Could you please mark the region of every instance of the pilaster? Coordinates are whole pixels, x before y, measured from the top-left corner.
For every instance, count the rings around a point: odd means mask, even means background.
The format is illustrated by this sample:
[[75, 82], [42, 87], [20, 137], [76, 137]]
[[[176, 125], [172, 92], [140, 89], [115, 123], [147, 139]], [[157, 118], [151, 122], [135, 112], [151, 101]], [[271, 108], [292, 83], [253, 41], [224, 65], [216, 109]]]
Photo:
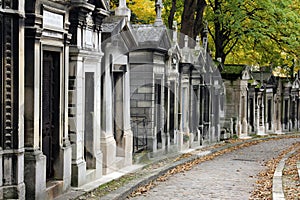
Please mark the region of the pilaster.
[[[70, 33], [72, 34], [70, 52], [69, 91], [69, 119], [69, 132], [72, 144], [72, 185], [77, 187], [101, 177], [102, 173], [102, 153], [100, 147], [100, 136], [101, 132], [100, 121], [100, 106], [101, 99], [100, 94], [101, 90], [100, 86], [101, 78], [101, 64], [102, 55], [100, 47], [101, 47], [101, 25], [103, 17], [95, 6], [86, 2], [81, 2], [76, 1], [70, 11]], [[89, 98], [88, 102], [94, 105], [93, 111], [87, 112], [93, 116], [87, 120], [86, 116], [86, 109], [87, 98]], [[87, 80], [92, 85], [90, 89], [93, 93], [93, 99], [86, 94]], [[86, 127], [86, 121], [89, 120], [90, 127]], [[88, 73], [93, 75], [87, 76]], [[89, 169], [90, 173], [87, 173]]]
[[0, 130], [1, 134], [0, 145], [0, 180], [0, 199], [25, 199], [25, 194], [24, 173], [23, 169], [24, 165], [24, 121], [23, 117], [24, 113], [24, 33], [24, 0], [16, 1], [9, 0], [0, 2], [0, 47], [1, 45], [0, 54], [0, 106]]
[[46, 157], [44, 156], [39, 148], [40, 144], [40, 128], [39, 124], [40, 118], [40, 87], [36, 87], [40, 85], [40, 56], [41, 52], [40, 47], [40, 40], [42, 32], [42, 16], [35, 12], [40, 11], [35, 9], [41, 6], [35, 1], [30, 2], [26, 1], [25, 6], [26, 13], [25, 28], [25, 104], [25, 165], [24, 169], [26, 188], [26, 198], [41, 199], [45, 199], [46, 183]]
[[112, 86], [111, 71], [112, 59], [111, 50], [113, 47], [111, 43], [107, 43], [105, 49], [104, 60], [104, 64], [103, 68], [104, 70], [103, 75], [104, 81], [102, 87], [103, 93], [102, 106], [102, 110], [103, 108], [101, 119], [102, 117], [102, 127], [101, 140], [100, 138], [101, 144], [101, 150], [103, 154], [103, 174], [107, 174], [115, 170], [116, 166], [116, 154], [117, 156], [116, 147], [116, 142], [113, 135], [113, 120], [112, 116], [113, 108], [112, 101], [113, 103], [112, 94]]

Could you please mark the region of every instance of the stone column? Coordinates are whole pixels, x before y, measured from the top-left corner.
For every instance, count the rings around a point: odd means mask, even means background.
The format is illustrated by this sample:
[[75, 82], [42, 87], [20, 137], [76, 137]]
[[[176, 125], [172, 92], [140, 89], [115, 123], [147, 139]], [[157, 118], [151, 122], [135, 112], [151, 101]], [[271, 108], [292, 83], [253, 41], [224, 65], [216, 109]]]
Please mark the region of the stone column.
[[259, 132], [260, 128], [260, 112], [259, 97], [260, 99], [259, 94], [257, 94], [256, 100], [257, 98], [256, 105], [256, 115], [257, 113], [256, 117], [256, 121], [257, 133]]
[[161, 88], [161, 106], [160, 104], [161, 109], [160, 109], [161, 121], [159, 122], [161, 125], [160, 124], [161, 130], [162, 147], [163, 151], [166, 147], [165, 145], [166, 143], [166, 136], [167, 132], [166, 134], [164, 127], [166, 120], [164, 119], [166, 119], [165, 112], [164, 107], [165, 109], [165, 77], [163, 74], [161, 85], [162, 83]]
[[124, 139], [125, 161], [124, 165], [127, 166], [131, 165], [132, 163], [133, 143], [133, 135], [130, 124], [130, 74], [129, 67], [127, 64], [126, 69], [127, 67], [127, 72], [125, 72], [124, 77], [124, 117]]
[[[101, 29], [102, 17], [97, 10], [94, 5], [86, 3], [73, 8], [70, 12], [70, 18], [71, 26], [70, 30], [72, 37], [70, 50], [69, 93], [69, 131], [71, 136], [72, 146], [72, 186], [80, 186], [88, 182], [101, 177], [102, 173], [102, 153], [100, 147], [101, 123], [101, 63], [102, 55], [100, 47], [101, 37]], [[89, 99], [86, 88], [86, 84], [91, 84], [94, 86], [89, 90], [93, 95], [93, 99]], [[87, 113], [86, 108], [87, 103], [91, 102], [93, 104], [93, 108]], [[87, 120], [91, 127], [86, 127]], [[88, 73], [94, 74], [90, 76], [86, 76]], [[85, 157], [84, 155], [87, 151], [89, 154]], [[88, 168], [91, 173], [86, 173]], [[85, 32], [89, 32], [91, 34], [85, 34]], [[87, 83], [88, 79], [92, 82]], [[86, 116], [91, 116], [90, 118]]]
[[215, 133], [214, 124], [214, 113], [213, 115], [214, 109], [213, 104], [214, 98], [213, 100], [214, 89], [212, 83], [213, 85], [212, 77], [212, 73], [210, 70], [209, 75], [209, 86], [208, 84], [209, 92], [209, 143], [212, 143], [214, 139], [213, 137]]
[[70, 59], [70, 69], [69, 76], [70, 74], [69, 97], [69, 105], [72, 105], [72, 107], [69, 107], [69, 132], [72, 144], [72, 186], [79, 186], [85, 183], [86, 165], [84, 158], [83, 152], [84, 146], [84, 98], [83, 94], [84, 86], [84, 82], [83, 58], [79, 56], [71, 56], [73, 49], [72, 47], [71, 52]]
[[[1, 87], [0, 92], [0, 131], [1, 135], [0, 144], [0, 180], [0, 199], [25, 199], [24, 168], [24, 16], [24, 0], [18, 1], [0, 1], [0, 44], [1, 48], [0, 53], [0, 68], [1, 72], [0, 83]], [[15, 2], [19, 2], [17, 6], [14, 6]]]
[[[68, 93], [69, 71], [69, 52], [70, 38], [71, 38], [70, 34], [65, 33], [63, 42], [64, 46], [63, 53], [63, 58], [64, 63], [62, 65], [62, 69], [61, 71], [62, 75], [61, 82], [63, 86], [61, 91], [62, 97], [61, 103], [62, 107], [60, 111], [62, 120], [61, 125], [62, 126], [61, 133], [61, 140], [60, 147], [61, 145], [59, 156], [60, 162], [55, 166], [55, 170], [61, 172], [56, 175], [63, 180], [63, 184], [62, 191], [63, 192], [67, 190], [71, 187], [71, 171], [72, 149], [71, 144], [69, 140], [68, 129]], [[69, 27], [67, 22], [69, 18], [65, 17], [65, 30], [68, 31]]]
[[299, 120], [300, 114], [300, 99], [298, 98], [300, 98], [298, 95], [297, 100], [297, 112], [296, 110], [297, 114], [297, 128], [298, 132], [300, 128], [300, 118]]
[[69, 62], [70, 62], [69, 69], [69, 112], [68, 110], [69, 118], [68, 117], [69, 125], [69, 132], [72, 144], [72, 178], [71, 184], [78, 187], [86, 183], [86, 163], [84, 159], [84, 101], [85, 103], [84, 94], [84, 65], [85, 55], [80, 53], [80, 50], [84, 48], [83, 40], [85, 39], [83, 36], [84, 28], [86, 25], [86, 15], [90, 10], [79, 6], [74, 8], [70, 12], [70, 31], [72, 35]]
[[94, 13], [94, 27], [96, 36], [95, 43], [95, 50], [96, 52], [94, 56], [96, 57], [95, 59], [97, 63], [95, 63], [95, 104], [94, 125], [94, 145], [96, 161], [96, 174], [95, 178], [97, 178], [101, 177], [103, 173], [102, 170], [102, 164], [103, 156], [102, 154], [100, 142], [101, 138], [101, 74], [101, 62], [103, 55], [102, 51], [101, 50], [101, 26], [103, 17], [100, 13], [96, 13], [95, 15]]
[[242, 80], [241, 83], [241, 94], [242, 92], [241, 102], [242, 106], [241, 107], [242, 111], [241, 120], [241, 131], [242, 137], [247, 137], [248, 135], [248, 124], [247, 117], [248, 103], [247, 86], [248, 81], [246, 80]]
[[277, 115], [276, 130], [277, 135], [278, 134], [282, 134], [282, 129], [281, 114], [282, 116], [281, 112], [282, 106], [282, 102], [280, 98], [282, 97], [280, 96], [278, 97], [277, 98], [277, 109], [276, 107], [277, 111], [275, 112], [279, 113]]
[[170, 80], [169, 80], [164, 84], [166, 84], [167, 90], [167, 101], [166, 99], [167, 104], [166, 109], [165, 113], [166, 111], [166, 116], [165, 116], [166, 118], [165, 123], [167, 123], [166, 126], [166, 149], [168, 150], [170, 147], [170, 91], [171, 93], [170, 86]]
[[297, 100], [298, 98], [295, 94], [294, 105], [294, 114], [293, 119], [294, 117], [293, 121], [294, 119], [294, 126], [293, 127], [294, 131], [296, 131], [298, 126], [297, 123], [298, 125], [297, 112], [298, 111], [297, 104], [298, 103]]
[[113, 112], [112, 105], [112, 83], [111, 74], [112, 58], [111, 52], [114, 48], [111, 43], [107, 43], [105, 48], [104, 61], [103, 60], [104, 66], [103, 65], [104, 73], [104, 82], [102, 86], [103, 93], [102, 108], [103, 108], [102, 113], [102, 123], [101, 144], [101, 148], [103, 155], [103, 174], [107, 174], [113, 171], [115, 167], [116, 159], [116, 142], [113, 135], [113, 127], [112, 110]]
[[[258, 96], [258, 99], [259, 97], [261, 103], [260, 104], [259, 106], [258, 104], [258, 120], [257, 118], [258, 122], [258, 126], [257, 135], [265, 135], [265, 126], [264, 122], [265, 124], [264, 115], [264, 98], [262, 93], [261, 92]], [[260, 116], [261, 118], [261, 126], [260, 123]], [[259, 104], [259, 99], [258, 102]]]
[[25, 121], [25, 165], [24, 169], [26, 188], [26, 198], [42, 199], [45, 198], [46, 182], [46, 158], [43, 154], [40, 147], [40, 108], [40, 96], [41, 94], [39, 85], [41, 85], [40, 74], [41, 73], [40, 66], [41, 61], [40, 58], [41, 53], [40, 42], [42, 31], [41, 22], [42, 24], [42, 19], [38, 12], [40, 12], [38, 3], [32, 7], [26, 6], [26, 15], [27, 17], [25, 21], [26, 25], [25, 32], [25, 104], [25, 115], [24, 113]]

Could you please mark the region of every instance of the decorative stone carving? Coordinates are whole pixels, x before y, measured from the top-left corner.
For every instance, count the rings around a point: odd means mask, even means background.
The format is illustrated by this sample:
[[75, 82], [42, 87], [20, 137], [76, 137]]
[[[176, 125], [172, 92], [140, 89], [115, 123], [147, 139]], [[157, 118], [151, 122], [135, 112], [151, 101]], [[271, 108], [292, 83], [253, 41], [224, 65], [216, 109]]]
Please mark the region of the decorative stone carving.
[[4, 49], [3, 54], [4, 58], [3, 69], [3, 79], [2, 81], [3, 89], [2, 93], [4, 98], [2, 99], [5, 99], [3, 103], [3, 111], [4, 141], [3, 148], [6, 149], [12, 149], [13, 147], [13, 139], [14, 115], [17, 114], [14, 109], [13, 96], [14, 98], [13, 89], [14, 89], [13, 82], [14, 75], [13, 68], [13, 62], [14, 58], [12, 57], [14, 52], [13, 51], [12, 24], [12, 18], [7, 16], [5, 19], [4, 24], [5, 27], [4, 32]]
[[154, 26], [162, 26], [164, 25], [161, 15], [162, 15], [162, 11], [163, 5], [161, 0], [157, 0], [156, 5], [155, 3], [156, 10], [155, 8], [156, 12], [156, 18], [154, 24]]

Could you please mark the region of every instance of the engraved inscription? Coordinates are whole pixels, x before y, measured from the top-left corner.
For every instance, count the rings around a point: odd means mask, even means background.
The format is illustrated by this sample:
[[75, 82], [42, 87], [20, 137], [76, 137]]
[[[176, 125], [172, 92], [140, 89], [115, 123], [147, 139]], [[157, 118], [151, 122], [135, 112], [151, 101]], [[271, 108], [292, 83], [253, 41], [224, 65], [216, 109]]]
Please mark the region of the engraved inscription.
[[50, 28], [63, 29], [63, 17], [64, 19], [63, 15], [58, 14], [44, 10], [43, 17], [43, 26], [46, 27]]

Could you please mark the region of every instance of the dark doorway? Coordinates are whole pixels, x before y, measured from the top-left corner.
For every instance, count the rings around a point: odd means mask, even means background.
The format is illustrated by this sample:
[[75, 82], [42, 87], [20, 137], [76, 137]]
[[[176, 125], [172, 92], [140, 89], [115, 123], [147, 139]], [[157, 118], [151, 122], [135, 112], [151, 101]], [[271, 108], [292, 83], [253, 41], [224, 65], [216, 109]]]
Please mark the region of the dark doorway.
[[208, 136], [209, 128], [209, 122], [210, 106], [210, 92], [206, 85], [204, 88], [203, 96], [204, 94], [203, 100], [204, 98], [203, 107], [203, 113], [204, 111], [203, 118], [204, 129], [203, 134], [203, 139], [208, 139], [209, 135]]
[[254, 132], [254, 115], [255, 111], [254, 106], [254, 102], [253, 98], [251, 98], [249, 99], [250, 105], [250, 114], [249, 112], [250, 116], [249, 122], [251, 127], [251, 131]]
[[268, 109], [267, 107], [268, 111], [268, 130], [271, 130], [272, 126], [272, 99], [268, 99]]
[[175, 89], [175, 82], [173, 81], [171, 81], [170, 98], [170, 113], [169, 126], [170, 136], [170, 140], [171, 144], [175, 144], [174, 138], [175, 124], [175, 94], [174, 95]]
[[157, 148], [162, 148], [162, 141], [161, 122], [162, 118], [161, 113], [161, 94], [161, 80], [157, 79], [155, 81], [155, 115], [155, 124], [157, 128]]
[[2, 106], [4, 102], [3, 101], [3, 93], [2, 89], [3, 81], [3, 73], [2, 75], [3, 68], [2, 64], [3, 65], [2, 61], [3, 57], [3, 42], [2, 42], [4, 38], [3, 39], [4, 33], [3, 35], [3, 30], [2, 25], [3, 27], [2, 19], [3, 21], [3, 17], [4, 16], [0, 15], [0, 33], [1, 31], [0, 39], [0, 85], [1, 83], [0, 90], [0, 128], [1, 133], [0, 140], [0, 147], [2, 147], [3, 143], [3, 138], [2, 133], [4, 125], [3, 122], [3, 118], [2, 114], [3, 110]]
[[284, 122], [286, 129], [288, 126], [288, 115], [289, 111], [288, 106], [288, 101], [290, 100], [286, 99], [285, 98], [284, 105]]
[[295, 125], [295, 119], [296, 111], [295, 113], [296, 108], [296, 104], [295, 101], [290, 102], [292, 103], [291, 108], [291, 117], [290, 117], [292, 121], [292, 128], [295, 128], [296, 123]]
[[123, 113], [124, 105], [123, 101], [124, 97], [124, 89], [123, 78], [124, 74], [122, 70], [122, 72], [114, 72], [113, 75], [113, 110], [113, 129], [114, 135], [118, 149], [117, 147], [117, 156], [123, 156], [125, 155], [123, 146], [124, 128], [124, 120], [123, 122], [124, 116], [124, 111]]
[[196, 85], [194, 86], [193, 87], [193, 92], [191, 96], [192, 100], [192, 108], [191, 113], [192, 111], [192, 116], [191, 120], [192, 124], [190, 125], [192, 125], [191, 129], [194, 134], [194, 141], [196, 141], [198, 140], [198, 136], [197, 131], [198, 133], [199, 119], [199, 114], [200, 116], [199, 107], [199, 87], [200, 86]]
[[42, 88], [42, 150], [44, 154], [47, 158], [46, 171], [46, 176], [47, 180], [54, 178], [54, 163], [58, 156], [59, 150], [59, 113], [60, 91], [60, 72], [59, 74], [60, 66], [60, 56], [59, 52], [43, 51], [43, 63]]
[[94, 169], [96, 166], [95, 160], [93, 154], [94, 152], [93, 147], [94, 147], [93, 143], [94, 137], [93, 139], [94, 115], [94, 73], [92, 72], [86, 72], [85, 75], [85, 120], [84, 147], [84, 157], [86, 162], [87, 168], [88, 169]]

